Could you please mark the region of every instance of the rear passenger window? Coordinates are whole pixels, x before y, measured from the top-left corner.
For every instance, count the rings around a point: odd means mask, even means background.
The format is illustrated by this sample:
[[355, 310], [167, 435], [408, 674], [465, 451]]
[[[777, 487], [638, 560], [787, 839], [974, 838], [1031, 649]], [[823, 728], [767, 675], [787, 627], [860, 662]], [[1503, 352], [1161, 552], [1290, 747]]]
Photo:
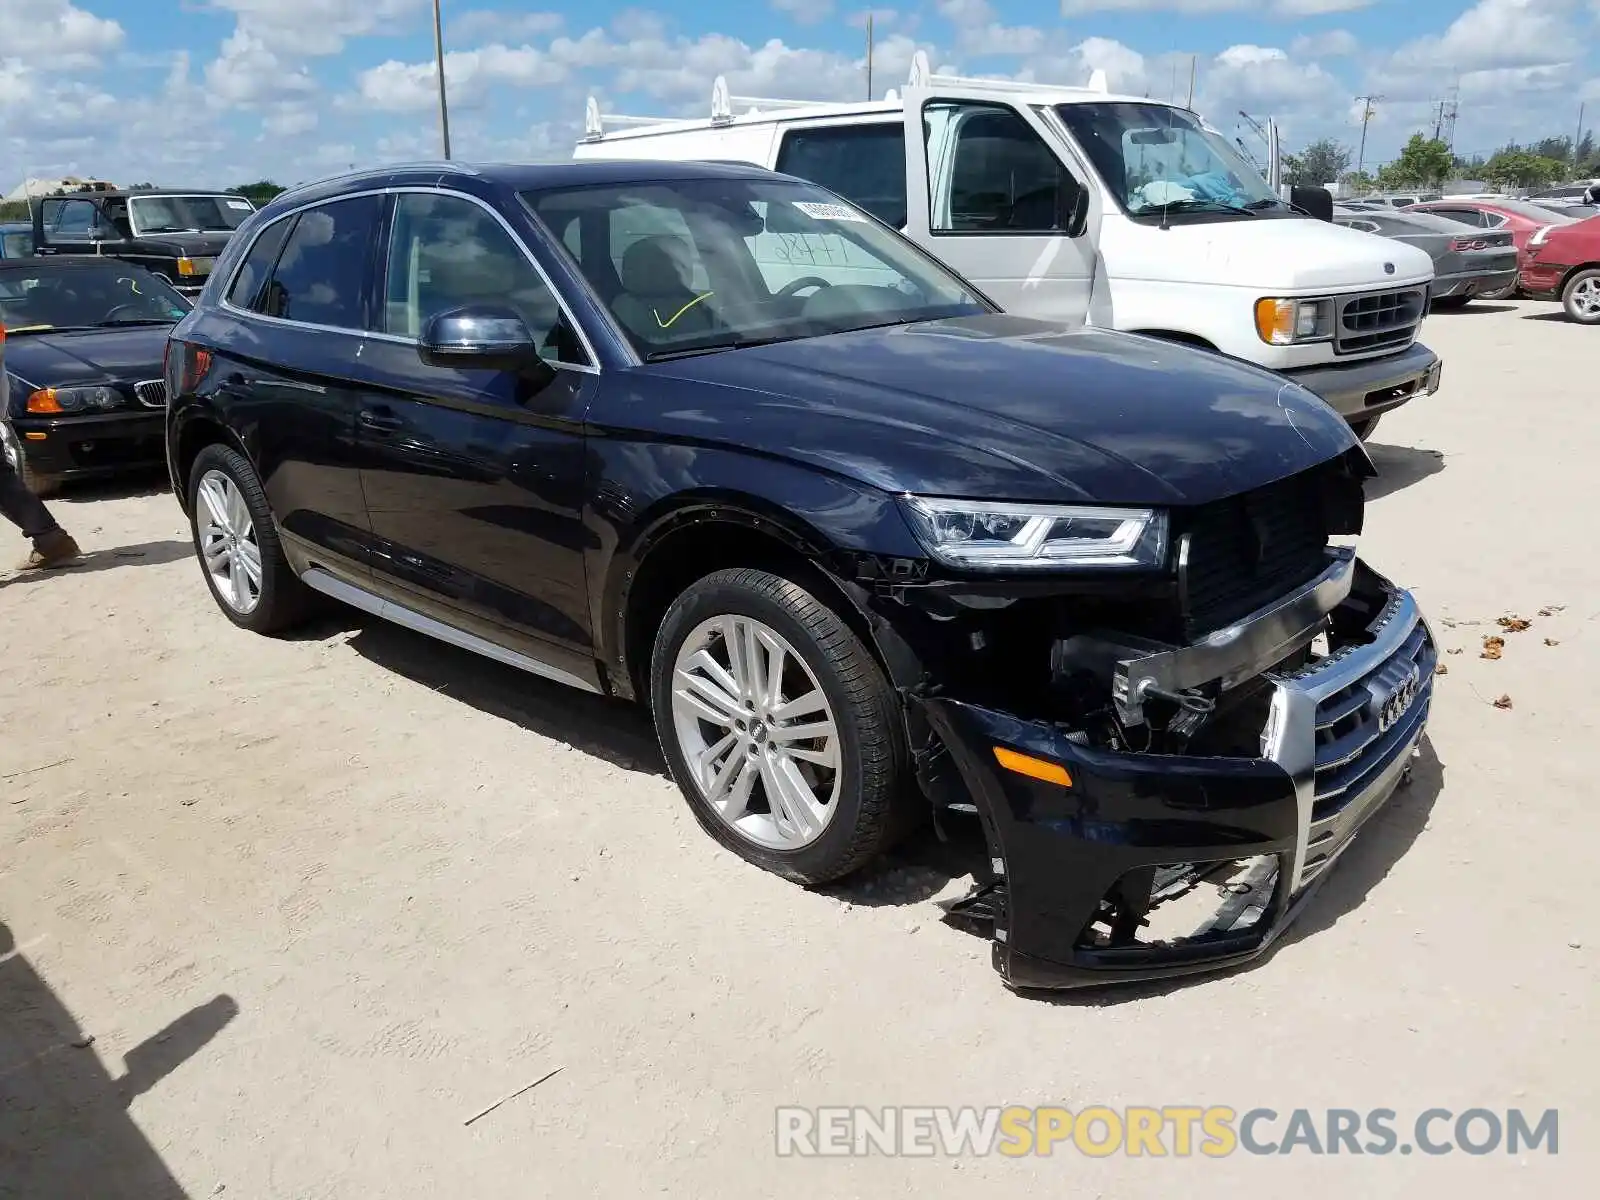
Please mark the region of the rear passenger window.
[[509, 307], [522, 317], [547, 359], [586, 365], [587, 357], [570, 328], [555, 297], [518, 242], [484, 208], [469, 200], [446, 194], [402, 193], [396, 197], [386, 276], [384, 329], [394, 335], [416, 338], [430, 318], [456, 308], [479, 305]]
[[792, 131], [785, 134], [776, 165], [777, 171], [813, 182], [844, 197], [892, 227], [904, 228], [907, 218], [907, 191], [903, 123], [858, 125]]
[[252, 246], [227, 295], [227, 303], [246, 310], [256, 308], [263, 295], [263, 286], [270, 274], [294, 221], [292, 216], [272, 223], [260, 234]]
[[262, 314], [298, 322], [354, 330], [366, 329], [364, 295], [369, 247], [374, 226], [380, 214], [380, 197], [373, 195], [334, 201], [305, 210], [297, 218], [268, 284], [254, 308]]

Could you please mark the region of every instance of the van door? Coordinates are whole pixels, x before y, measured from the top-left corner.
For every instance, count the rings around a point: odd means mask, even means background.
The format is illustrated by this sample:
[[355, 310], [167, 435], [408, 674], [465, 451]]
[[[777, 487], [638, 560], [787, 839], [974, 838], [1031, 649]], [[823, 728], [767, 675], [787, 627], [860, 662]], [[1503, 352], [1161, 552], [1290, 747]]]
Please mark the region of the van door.
[[1075, 236], [1068, 235], [1074, 213], [1092, 209], [1087, 183], [1050, 144], [1045, 126], [1030, 113], [999, 101], [927, 98], [919, 102], [908, 95], [904, 119], [909, 205], [906, 233], [1009, 311], [1047, 319], [1080, 322], [1087, 320], [1097, 254], [1087, 225]]

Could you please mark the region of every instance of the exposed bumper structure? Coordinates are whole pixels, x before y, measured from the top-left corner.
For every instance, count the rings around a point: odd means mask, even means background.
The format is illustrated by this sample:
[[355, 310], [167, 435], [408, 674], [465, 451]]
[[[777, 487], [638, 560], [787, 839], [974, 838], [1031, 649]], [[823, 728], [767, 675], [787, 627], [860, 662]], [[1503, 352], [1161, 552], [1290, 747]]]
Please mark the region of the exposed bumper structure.
[[1361, 420], [1399, 406], [1419, 395], [1431, 394], [1439, 388], [1442, 364], [1438, 356], [1424, 345], [1414, 344], [1402, 353], [1353, 363], [1289, 370], [1281, 373], [1316, 394], [1349, 420]]
[[[1179, 975], [1243, 963], [1262, 953], [1290, 922], [1361, 826], [1393, 793], [1425, 731], [1437, 654], [1430, 630], [1410, 595], [1353, 560], [1354, 586], [1330, 612], [1328, 653], [1295, 671], [1264, 676], [1272, 692], [1258, 758], [1145, 754], [1094, 749], [1056, 727], [942, 696], [917, 700], [950, 753], [984, 823], [994, 879], [981, 904], [993, 923], [994, 965], [1015, 988], [1070, 988]], [[1242, 622], [1230, 632], [1245, 655], [1283, 639], [1286, 621], [1280, 606]], [[1065, 766], [1071, 784], [1048, 783], [1001, 767], [996, 746]], [[1184, 905], [1200, 910], [1192, 926], [1151, 938], [1164, 909]]]

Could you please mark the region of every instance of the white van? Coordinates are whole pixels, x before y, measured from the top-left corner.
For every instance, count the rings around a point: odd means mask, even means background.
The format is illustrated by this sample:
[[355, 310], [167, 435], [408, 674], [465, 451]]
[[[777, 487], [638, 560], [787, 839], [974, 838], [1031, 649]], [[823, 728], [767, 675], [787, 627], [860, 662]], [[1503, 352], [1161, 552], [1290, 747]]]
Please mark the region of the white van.
[[[1101, 72], [1086, 89], [932, 75], [919, 52], [903, 97], [891, 91], [883, 101], [823, 104], [730, 97], [722, 78], [714, 83], [711, 119], [670, 121], [603, 115], [592, 97], [576, 158], [738, 161], [766, 167], [824, 185], [904, 233], [1013, 312], [1156, 335], [1209, 348], [1283, 373], [1329, 401], [1365, 438], [1381, 413], [1438, 388], [1441, 361], [1416, 339], [1428, 307], [1433, 260], [1422, 250], [1339, 227], [1282, 201], [1228, 140], [1186, 107], [1107, 93]], [[843, 253], [844, 240], [768, 233], [754, 247], [762, 259], [776, 253], [802, 278], [805, 255]]]

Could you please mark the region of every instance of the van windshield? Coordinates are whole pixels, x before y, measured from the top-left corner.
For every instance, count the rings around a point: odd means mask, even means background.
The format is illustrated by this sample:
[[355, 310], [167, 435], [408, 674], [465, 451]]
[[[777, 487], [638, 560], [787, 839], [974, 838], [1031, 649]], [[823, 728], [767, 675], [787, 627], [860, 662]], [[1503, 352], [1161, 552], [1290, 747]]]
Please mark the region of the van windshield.
[[991, 306], [954, 275], [896, 233], [832, 193], [807, 184], [740, 178], [702, 178], [585, 187], [529, 193], [524, 198], [572, 257], [599, 301], [607, 307], [638, 353], [648, 361], [893, 324], [905, 324], [991, 311]]
[[1288, 209], [1246, 159], [1219, 134], [1205, 127], [1193, 113], [1162, 104], [1131, 102], [1058, 104], [1056, 113], [1081, 146], [1120, 205], [1133, 217], [1180, 211], [1238, 212], [1241, 216], [1271, 209]]

